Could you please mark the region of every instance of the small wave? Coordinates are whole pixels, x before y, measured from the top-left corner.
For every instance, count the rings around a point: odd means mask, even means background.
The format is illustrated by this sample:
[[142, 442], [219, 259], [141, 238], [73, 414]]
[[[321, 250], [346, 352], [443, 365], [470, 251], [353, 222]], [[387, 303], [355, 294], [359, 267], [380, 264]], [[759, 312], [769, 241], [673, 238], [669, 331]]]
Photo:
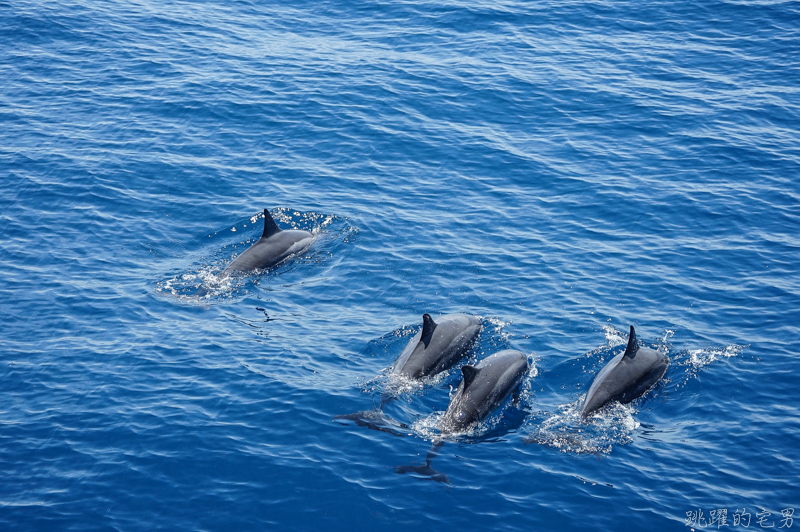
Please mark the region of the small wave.
[[511, 320], [507, 321], [494, 317], [486, 317], [478, 316], [478, 318], [482, 320], [484, 330], [489, 332], [501, 340], [506, 342], [511, 338], [512, 334], [511, 332], [506, 330], [506, 327], [512, 323]]
[[688, 358], [682, 363], [698, 370], [722, 358], [729, 358], [738, 356], [748, 345], [738, 345], [734, 344], [720, 348], [709, 348], [690, 350], [688, 352]]
[[628, 338], [628, 334], [618, 330], [614, 327], [610, 325], [604, 325], [603, 329], [605, 336], [606, 343], [603, 347], [608, 348], [612, 348], [621, 345], [627, 344]]
[[728, 346], [718, 347], [711, 347], [687, 350], [677, 352], [672, 358], [675, 366], [684, 368], [684, 373], [682, 378], [676, 380], [674, 385], [676, 389], [684, 386], [691, 380], [696, 378], [698, 374], [712, 364], [720, 360], [727, 359], [739, 356], [750, 345], [741, 345], [733, 344]]
[[587, 418], [583, 418], [580, 413], [581, 399], [559, 407], [560, 412], [552, 414], [544, 412], [534, 416], [542, 418], [535, 431], [525, 438], [526, 443], [535, 443], [554, 448], [566, 453], [598, 453], [609, 454], [615, 445], [632, 443], [632, 434], [640, 426], [633, 416], [638, 412], [632, 404], [625, 405], [615, 402], [595, 412]]
[[488, 317], [479, 315], [475, 315], [481, 322], [481, 332], [478, 340], [473, 348], [470, 358], [464, 362], [470, 364], [476, 363], [483, 357], [498, 351], [511, 348], [511, 340], [515, 334], [506, 328], [513, 322], [496, 317]]

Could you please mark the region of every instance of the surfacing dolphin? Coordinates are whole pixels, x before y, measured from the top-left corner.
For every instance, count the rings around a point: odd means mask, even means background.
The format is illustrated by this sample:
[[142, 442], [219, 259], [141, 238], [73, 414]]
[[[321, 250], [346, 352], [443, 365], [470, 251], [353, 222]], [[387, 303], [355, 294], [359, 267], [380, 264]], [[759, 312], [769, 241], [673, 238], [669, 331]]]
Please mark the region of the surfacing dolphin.
[[[451, 314], [442, 316], [436, 321], [426, 312], [423, 316], [423, 328], [411, 338], [389, 373], [392, 376], [418, 380], [436, 375], [448, 369], [460, 361], [470, 350], [478, 337], [481, 327], [480, 320], [476, 317], [464, 314]], [[392, 420], [382, 413], [383, 406], [396, 397], [384, 393], [378, 409], [351, 414], [334, 416], [334, 420], [350, 420], [361, 426], [402, 435], [397, 429], [407, 429], [407, 427]]]
[[299, 230], [283, 230], [279, 228], [267, 209], [264, 209], [264, 229], [260, 239], [236, 258], [221, 274], [221, 278], [225, 278], [231, 275], [246, 273], [273, 266], [290, 256], [302, 252], [310, 246], [314, 237], [310, 232]]
[[[520, 386], [529, 370], [528, 358], [522, 352], [514, 350], [503, 350], [487, 357], [474, 366], [465, 365], [462, 369], [463, 379], [451, 400], [446, 411], [439, 424], [442, 435], [463, 432], [483, 420], [492, 412], [504, 403], [512, 393], [518, 398]], [[431, 462], [437, 455], [444, 441], [436, 438], [427, 454], [425, 464], [417, 466], [412, 465], [398, 466], [395, 471], [402, 474], [412, 472], [439, 482], [449, 483], [448, 476], [431, 468]]]
[[423, 327], [408, 343], [406, 347], [392, 367], [391, 373], [417, 380], [421, 378], [435, 375], [451, 367], [462, 359], [477, 338], [481, 326], [478, 318], [464, 314], [451, 314], [440, 317], [437, 323], [429, 314], [425, 313], [423, 317]]
[[634, 327], [631, 326], [627, 347], [624, 353], [616, 356], [597, 374], [585, 397], [580, 413], [585, 417], [611, 401], [618, 401], [622, 403], [628, 403], [648, 391], [665, 373], [669, 364], [669, 358], [664, 354], [646, 347], [638, 346]]

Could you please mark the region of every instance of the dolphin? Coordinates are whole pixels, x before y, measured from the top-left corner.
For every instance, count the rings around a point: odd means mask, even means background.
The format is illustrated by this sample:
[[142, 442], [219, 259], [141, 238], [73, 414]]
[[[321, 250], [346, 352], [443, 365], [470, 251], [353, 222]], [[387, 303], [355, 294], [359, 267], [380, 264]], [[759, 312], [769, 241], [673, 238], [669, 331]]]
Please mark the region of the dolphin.
[[423, 327], [408, 343], [392, 368], [391, 373], [417, 380], [421, 378], [435, 375], [451, 367], [465, 355], [476, 339], [480, 330], [480, 322], [476, 317], [464, 314], [451, 314], [440, 317], [438, 323], [426, 312], [423, 316]]
[[[522, 352], [515, 350], [503, 350], [487, 357], [474, 366], [466, 365], [462, 368], [463, 379], [451, 400], [446, 411], [438, 425], [443, 435], [462, 432], [481, 421], [505, 402], [512, 393], [518, 398], [520, 386], [529, 370], [528, 358]], [[444, 441], [440, 439], [434, 439], [426, 457], [425, 465], [407, 465], [395, 467], [395, 471], [400, 474], [412, 472], [439, 482], [450, 484], [446, 475], [431, 468], [431, 460], [436, 457]]]
[[[434, 376], [448, 369], [463, 359], [475, 343], [481, 329], [481, 324], [478, 318], [464, 314], [451, 314], [442, 316], [436, 321], [426, 312], [423, 316], [423, 327], [410, 340], [390, 370], [389, 374], [417, 381], [427, 377]], [[408, 429], [405, 425], [393, 421], [382, 413], [383, 406], [396, 398], [385, 393], [377, 410], [365, 411], [344, 415], [335, 415], [334, 420], [343, 419], [353, 421], [358, 425], [403, 436], [397, 429]]]
[[461, 432], [484, 419], [499, 406], [514, 392], [518, 392], [520, 384], [529, 370], [528, 357], [518, 350], [503, 350], [487, 357], [474, 366], [467, 365], [462, 368], [463, 379], [451, 401], [440, 423], [440, 428], [443, 433]]
[[636, 334], [633, 326], [631, 326], [627, 347], [624, 353], [616, 356], [596, 375], [585, 397], [580, 413], [584, 417], [608, 403], [616, 400], [622, 403], [628, 403], [647, 392], [665, 373], [669, 364], [669, 358], [664, 354], [646, 347], [638, 346]]
[[302, 252], [310, 246], [314, 237], [310, 232], [299, 230], [284, 230], [280, 229], [268, 211], [264, 208], [264, 228], [261, 238], [236, 258], [232, 263], [228, 265], [222, 273], [220, 278], [225, 278], [231, 275], [246, 273], [273, 266], [290, 256]]

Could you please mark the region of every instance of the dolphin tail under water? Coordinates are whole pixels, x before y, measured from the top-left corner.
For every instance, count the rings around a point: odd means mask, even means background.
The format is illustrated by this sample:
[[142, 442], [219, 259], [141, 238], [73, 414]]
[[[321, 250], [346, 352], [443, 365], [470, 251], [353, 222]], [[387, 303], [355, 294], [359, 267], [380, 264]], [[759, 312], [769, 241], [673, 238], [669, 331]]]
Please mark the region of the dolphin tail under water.
[[209, 295], [210, 291], [206, 287], [201, 285], [193, 295], [195, 296], [193, 297], [203, 298]]
[[432, 460], [437, 456], [440, 449], [445, 443], [441, 440], [434, 440], [431, 447], [426, 456], [425, 464], [417, 465], [406, 465], [396, 466], [394, 469], [397, 474], [413, 473], [431, 480], [449, 485], [451, 484], [447, 475], [436, 470], [431, 467]]
[[390, 396], [384, 396], [379, 407], [375, 409], [362, 411], [349, 414], [333, 416], [333, 420], [345, 420], [354, 422], [356, 425], [379, 431], [386, 432], [398, 436], [404, 436], [408, 434], [409, 426], [397, 421], [383, 413], [382, 409], [384, 405], [396, 399]]
[[395, 420], [388, 416], [378, 409], [375, 409], [348, 414], [334, 416], [332, 420], [345, 420], [354, 422], [356, 425], [379, 431], [386, 432], [398, 436], [404, 436], [408, 434], [409, 427], [406, 425]]

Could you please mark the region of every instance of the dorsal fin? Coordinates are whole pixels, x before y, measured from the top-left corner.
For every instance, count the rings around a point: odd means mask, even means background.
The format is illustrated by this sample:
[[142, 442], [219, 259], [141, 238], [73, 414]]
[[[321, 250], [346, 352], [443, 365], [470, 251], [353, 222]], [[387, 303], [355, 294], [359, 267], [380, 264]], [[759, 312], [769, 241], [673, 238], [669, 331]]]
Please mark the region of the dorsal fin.
[[421, 337], [423, 339], [432, 334], [435, 329], [437, 325], [433, 319], [428, 313], [423, 313], [423, 327]]
[[267, 209], [264, 209], [264, 229], [261, 238], [267, 238], [281, 231]]
[[479, 371], [479, 370], [474, 367], [469, 365], [462, 366], [462, 373], [464, 381], [464, 390], [466, 390], [474, 380]]
[[629, 339], [626, 350], [622, 358], [634, 358], [639, 348], [638, 346], [637, 339], [634, 328], [631, 324], [630, 328]]

